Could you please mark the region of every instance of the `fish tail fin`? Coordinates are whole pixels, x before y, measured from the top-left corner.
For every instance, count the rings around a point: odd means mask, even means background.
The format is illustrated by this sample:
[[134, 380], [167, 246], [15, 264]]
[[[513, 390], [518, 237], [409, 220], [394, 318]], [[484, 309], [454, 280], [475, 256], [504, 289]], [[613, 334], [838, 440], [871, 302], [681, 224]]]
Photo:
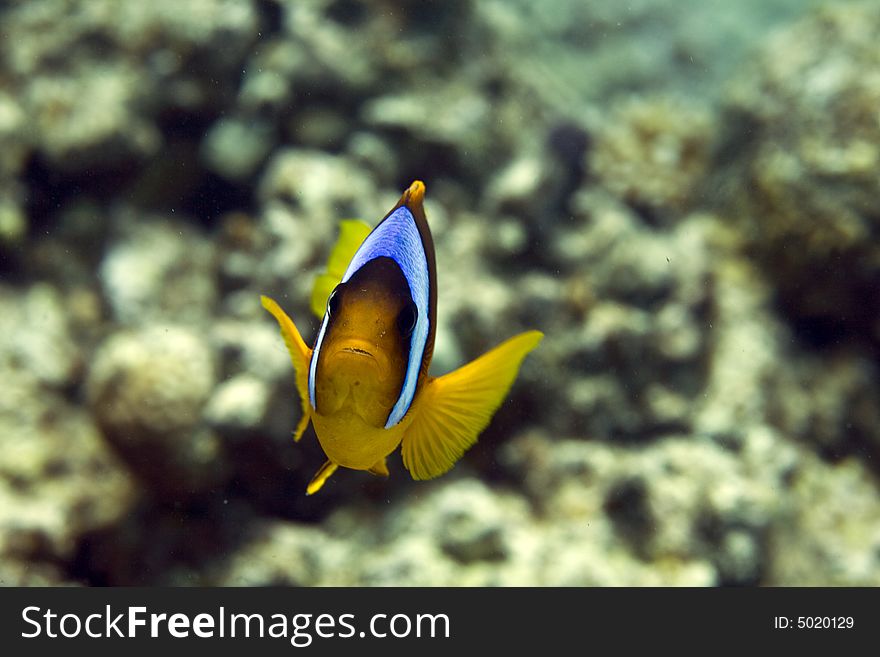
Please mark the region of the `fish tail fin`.
[[297, 388], [301, 399], [302, 415], [294, 433], [294, 441], [299, 441], [308, 425], [310, 417], [310, 407], [308, 389], [308, 373], [312, 350], [307, 347], [294, 323], [273, 299], [266, 296], [261, 296], [261, 301], [264, 308], [274, 316], [280, 326], [281, 332], [291, 357], [295, 371]]
[[309, 483], [306, 490], [306, 495], [311, 495], [317, 492], [321, 489], [328, 478], [337, 470], [338, 466], [337, 464], [328, 459], [319, 469]]
[[313, 313], [319, 318], [323, 317], [329, 296], [333, 289], [340, 283], [353, 256], [371, 231], [370, 226], [361, 220], [341, 220], [340, 225], [340, 235], [330, 254], [325, 271], [316, 278], [312, 291], [310, 306]]
[[402, 455], [404, 464], [415, 480], [431, 479], [448, 471], [467, 449], [475, 443], [479, 434], [484, 430], [511, 387], [525, 356], [537, 346], [543, 337], [540, 331], [528, 331], [509, 339], [473, 361], [446, 375], [428, 380], [417, 398], [416, 414], [402, 441]]
[[376, 462], [368, 471], [372, 474], [379, 476], [388, 477], [389, 473], [387, 466], [387, 457], [385, 457]]

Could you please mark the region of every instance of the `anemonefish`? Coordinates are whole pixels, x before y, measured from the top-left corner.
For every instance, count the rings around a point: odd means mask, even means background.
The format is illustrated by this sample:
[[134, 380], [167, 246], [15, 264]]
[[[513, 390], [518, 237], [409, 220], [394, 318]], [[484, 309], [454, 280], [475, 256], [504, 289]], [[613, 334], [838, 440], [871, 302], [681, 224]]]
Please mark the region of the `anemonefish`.
[[298, 442], [310, 420], [327, 459], [307, 486], [307, 495], [318, 491], [339, 466], [387, 476], [386, 457], [401, 445], [403, 463], [415, 480], [431, 479], [445, 473], [476, 441], [507, 394], [526, 355], [539, 344], [544, 334], [531, 330], [511, 338], [470, 363], [442, 377], [428, 375], [435, 339], [437, 308], [436, 266], [433, 242], [423, 207], [425, 185], [415, 180], [392, 209], [372, 231], [363, 222], [344, 222], [340, 239], [330, 257], [327, 272], [316, 281], [311, 307], [322, 320], [312, 350], [306, 345], [294, 323], [272, 299], [262, 296], [262, 304], [277, 320], [293, 362], [303, 412], [293, 437]]

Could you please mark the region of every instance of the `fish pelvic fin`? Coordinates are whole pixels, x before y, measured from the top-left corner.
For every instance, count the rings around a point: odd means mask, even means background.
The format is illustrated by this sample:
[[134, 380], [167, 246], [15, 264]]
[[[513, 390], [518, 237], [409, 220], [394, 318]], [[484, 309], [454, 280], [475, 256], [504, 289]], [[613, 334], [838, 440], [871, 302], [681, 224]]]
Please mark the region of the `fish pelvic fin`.
[[371, 231], [370, 225], [360, 220], [355, 219], [340, 221], [340, 235], [330, 254], [325, 271], [316, 278], [312, 291], [310, 306], [313, 313], [319, 318], [323, 318], [330, 293], [339, 284], [356, 252]]
[[402, 459], [414, 480], [422, 480], [434, 478], [448, 471], [476, 441], [478, 436], [486, 427], [507, 394], [514, 381], [525, 356], [537, 346], [543, 337], [540, 331], [528, 331], [509, 339], [475, 360], [444, 376], [427, 380], [416, 401], [415, 416], [402, 441]]
[[307, 486], [306, 493], [307, 495], [311, 495], [317, 492], [321, 489], [328, 478], [337, 470], [338, 466], [337, 464], [328, 459], [317, 472]]
[[293, 364], [295, 372], [297, 389], [300, 395], [302, 414], [294, 433], [294, 441], [299, 441], [308, 425], [310, 418], [310, 407], [308, 389], [308, 373], [312, 350], [307, 347], [294, 323], [273, 299], [266, 296], [261, 296], [261, 301], [264, 308], [274, 316], [278, 323]]
[[368, 471], [372, 474], [379, 476], [387, 477], [389, 476], [389, 472], [387, 467], [386, 458], [382, 458], [382, 459], [376, 462]]

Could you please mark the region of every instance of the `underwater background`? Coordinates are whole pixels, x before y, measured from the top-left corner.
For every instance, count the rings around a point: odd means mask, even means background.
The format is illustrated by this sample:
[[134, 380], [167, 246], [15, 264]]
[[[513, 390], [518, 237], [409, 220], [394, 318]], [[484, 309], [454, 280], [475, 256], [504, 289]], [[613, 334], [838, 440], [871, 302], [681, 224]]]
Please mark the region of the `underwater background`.
[[[445, 1], [265, 0], [6, 0], [0, 7], [0, 577], [4, 585], [880, 585], [880, 3], [874, 1], [740, 0]], [[426, 181], [426, 210], [436, 243], [439, 291], [435, 374], [450, 371], [520, 330], [539, 329], [546, 334], [487, 431], [450, 473], [429, 482], [413, 482], [394, 453], [388, 479], [343, 469], [314, 497], [304, 487], [324, 458], [310, 428], [299, 445], [290, 438], [300, 413], [292, 366], [274, 320], [260, 307], [260, 294], [272, 295], [296, 319], [308, 343], [318, 328], [308, 298], [345, 217], [377, 222], [415, 178]]]

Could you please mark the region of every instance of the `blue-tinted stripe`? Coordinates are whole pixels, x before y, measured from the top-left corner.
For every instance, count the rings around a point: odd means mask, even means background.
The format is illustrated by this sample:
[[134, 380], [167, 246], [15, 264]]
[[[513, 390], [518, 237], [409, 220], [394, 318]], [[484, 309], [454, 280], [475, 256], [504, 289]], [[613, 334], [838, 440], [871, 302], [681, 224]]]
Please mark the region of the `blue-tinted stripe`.
[[317, 337], [310, 364], [309, 369], [308, 387], [310, 403], [313, 410], [316, 410], [316, 388], [315, 383], [318, 357], [325, 334], [329, 316], [325, 309], [325, 314]]

